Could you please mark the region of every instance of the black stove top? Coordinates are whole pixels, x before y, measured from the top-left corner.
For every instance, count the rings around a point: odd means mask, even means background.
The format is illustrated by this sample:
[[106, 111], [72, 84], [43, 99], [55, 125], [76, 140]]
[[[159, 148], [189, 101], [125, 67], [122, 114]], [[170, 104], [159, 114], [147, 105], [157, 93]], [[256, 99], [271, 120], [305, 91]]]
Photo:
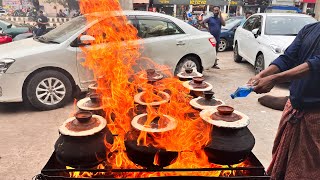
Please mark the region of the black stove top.
[[[83, 172], [85, 171], [94, 173], [101, 172], [112, 172], [111, 174], [121, 173], [136, 172], [162, 172], [166, 171], [177, 172], [187, 172], [212, 171], [231, 170], [235, 172], [235, 174], [241, 174], [241, 175], [229, 177], [218, 177], [196, 176], [164, 176], [160, 177], [140, 178], [129, 178], [132, 179], [152, 179], [157, 180], [157, 179], [161, 180], [168, 179], [186, 179], [187, 177], [194, 178], [198, 180], [205, 179], [228, 179], [237, 180], [237, 179], [241, 180], [246, 179], [253, 180], [267, 180], [271, 177], [266, 175], [265, 169], [261, 163], [253, 153], [251, 152], [247, 159], [247, 161], [252, 165], [245, 167], [240, 167], [232, 168], [231, 166], [224, 168], [201, 168], [175, 169], [166, 168], [162, 169], [111, 169], [66, 169], [66, 167], [58, 163], [57, 159], [55, 157], [55, 153], [54, 151], [49, 160], [42, 170], [40, 175], [35, 176], [35, 180], [65, 180], [78, 179], [76, 180], [82, 179], [89, 180], [86, 178], [73, 178], [69, 177], [69, 172]], [[107, 176], [90, 178], [89, 179], [98, 180], [103, 180], [120, 179], [115, 177], [111, 175]], [[238, 172], [246, 172], [244, 173], [236, 173]], [[130, 179], [128, 178], [121, 178], [124, 179]]]

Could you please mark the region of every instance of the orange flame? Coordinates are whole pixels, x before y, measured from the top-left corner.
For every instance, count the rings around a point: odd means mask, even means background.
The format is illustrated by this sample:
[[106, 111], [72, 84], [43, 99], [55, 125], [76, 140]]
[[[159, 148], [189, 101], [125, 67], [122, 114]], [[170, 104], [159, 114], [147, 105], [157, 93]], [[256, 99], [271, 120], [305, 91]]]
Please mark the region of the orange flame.
[[[132, 131], [131, 122], [132, 118], [137, 114], [137, 106], [134, 101], [134, 96], [142, 89], [145, 93], [143, 98], [145, 102], [152, 102], [162, 98], [154, 92], [160, 91], [167, 92], [170, 96], [170, 101], [155, 107], [148, 105], [146, 109], [148, 116], [145, 125], [149, 125], [155, 117], [167, 115], [175, 119], [177, 123], [176, 129], [162, 133], [153, 133], [141, 132], [137, 141], [137, 145], [149, 146], [150, 145], [157, 148], [163, 148], [169, 151], [173, 151], [178, 152], [179, 157], [166, 168], [197, 168], [224, 167], [210, 163], [202, 148], [210, 141], [211, 126], [205, 123], [199, 116], [199, 111], [193, 109], [189, 104], [191, 98], [189, 90], [183, 87], [182, 83], [177, 79], [173, 77], [168, 67], [154, 63], [149, 58], [141, 57], [139, 41], [136, 28], [128, 22], [126, 17], [121, 10], [118, 0], [80, 0], [80, 7], [82, 14], [86, 14], [87, 23], [90, 25], [97, 22], [89, 28], [86, 34], [94, 37], [95, 41], [91, 44], [90, 48], [81, 47], [86, 56], [86, 60], [83, 65], [92, 70], [97, 81], [99, 93], [102, 95], [102, 103], [110, 131], [116, 136], [112, 145], [106, 143], [107, 148], [111, 150], [107, 160], [112, 169], [142, 169], [142, 167], [138, 166], [128, 159], [126, 152], [126, 148], [124, 144], [127, 132]], [[117, 178], [167, 176], [187, 175], [198, 176], [212, 176], [229, 175], [229, 172], [213, 171], [206, 171], [202, 172], [136, 172], [116, 173], [112, 174]], [[146, 73], [144, 70], [149, 68], [154, 68], [162, 73], [165, 78], [153, 84], [149, 84], [147, 79], [140, 77]], [[74, 172], [69, 174], [72, 177], [94, 177], [96, 174], [85, 172]], [[137, 67], [140, 72], [136, 72], [133, 67], [136, 67], [144, 62], [144, 67]], [[159, 163], [158, 153], [154, 158], [154, 165]], [[151, 142], [147, 137], [147, 133], [153, 137]], [[108, 168], [105, 166], [100, 166], [97, 168]]]

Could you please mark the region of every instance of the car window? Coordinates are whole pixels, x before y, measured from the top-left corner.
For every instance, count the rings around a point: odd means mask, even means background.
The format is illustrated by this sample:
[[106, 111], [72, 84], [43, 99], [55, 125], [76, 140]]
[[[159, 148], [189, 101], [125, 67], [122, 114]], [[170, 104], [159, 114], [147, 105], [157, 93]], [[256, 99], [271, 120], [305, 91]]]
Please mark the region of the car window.
[[[99, 28], [102, 27], [112, 27], [112, 29], [119, 29], [121, 25], [117, 24], [116, 26], [109, 18], [102, 20], [95, 24], [89, 28], [84, 32], [82, 33], [83, 35], [86, 34], [90, 35], [96, 38], [103, 38], [103, 42], [111, 42], [113, 41], [113, 37], [107, 35], [104, 28]], [[124, 27], [129, 24], [135, 27], [133, 23], [133, 20], [129, 19], [127, 19], [127, 24], [123, 24]], [[119, 22], [121, 22], [120, 20]]]
[[258, 16], [255, 21], [254, 26], [253, 24], [252, 30], [254, 29], [258, 29], [257, 28], [261, 31], [262, 21], [262, 16]]
[[223, 28], [221, 29], [229, 29], [227, 30], [232, 29], [236, 27], [239, 26], [242, 20], [243, 19], [236, 18], [238, 19], [230, 19], [226, 21], [226, 25], [221, 27]]
[[245, 23], [243, 27], [245, 29], [249, 31], [253, 31], [252, 30], [258, 17], [256, 16], [252, 17], [250, 17]]
[[50, 31], [44, 35], [42, 37], [48, 41], [54, 41], [60, 43], [64, 42], [80, 30], [86, 26], [87, 22], [86, 18], [83, 16], [79, 16], [65, 23]]
[[265, 33], [267, 35], [283, 35], [294, 36], [298, 34], [298, 33], [305, 25], [316, 22], [315, 18], [309, 17], [289, 16], [269, 16], [266, 18]]
[[156, 37], [163, 36], [179, 34], [183, 34], [182, 30], [179, 29], [174, 23], [160, 20], [146, 19], [141, 19], [139, 20], [138, 21], [138, 36], [142, 38]]

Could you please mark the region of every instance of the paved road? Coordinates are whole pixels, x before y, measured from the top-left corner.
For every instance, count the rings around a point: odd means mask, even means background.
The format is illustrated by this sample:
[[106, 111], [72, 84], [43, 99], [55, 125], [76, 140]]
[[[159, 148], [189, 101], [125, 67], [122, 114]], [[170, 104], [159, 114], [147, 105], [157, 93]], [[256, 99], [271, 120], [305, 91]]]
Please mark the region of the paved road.
[[[75, 110], [72, 103], [63, 108], [51, 111], [43, 112], [38, 112], [24, 106], [20, 103], [13, 103], [11, 104], [0, 104], [0, 179], [7, 180], [15, 179], [19, 180], [26, 179], [30, 180], [34, 176], [39, 173], [49, 158], [54, 149], [53, 148], [55, 142], [58, 137], [58, 128], [70, 115]], [[253, 68], [246, 62], [238, 64], [233, 62], [232, 56], [232, 52], [219, 53], [219, 60], [220, 70], [214, 69], [205, 70], [204, 74], [207, 81], [213, 84], [216, 97], [223, 100], [228, 104], [233, 106], [238, 110], [248, 115], [252, 119], [249, 127], [256, 139], [256, 143], [253, 152], [260, 160], [266, 168], [271, 160], [271, 153], [273, 142], [281, 115], [281, 111], [272, 110], [260, 105], [256, 100], [262, 95], [251, 93], [248, 98], [232, 100], [228, 97], [237, 87], [247, 82], [250, 77], [254, 75]], [[276, 87], [270, 94], [282, 96], [289, 94], [287, 88], [280, 87]]]

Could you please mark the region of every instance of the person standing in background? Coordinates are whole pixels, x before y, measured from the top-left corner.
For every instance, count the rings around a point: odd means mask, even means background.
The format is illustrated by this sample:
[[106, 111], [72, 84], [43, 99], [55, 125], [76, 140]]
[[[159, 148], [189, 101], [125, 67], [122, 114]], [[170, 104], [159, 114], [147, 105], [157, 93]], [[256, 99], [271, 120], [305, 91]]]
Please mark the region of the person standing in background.
[[[225, 26], [225, 21], [222, 16], [221, 13], [220, 7], [218, 6], [214, 6], [213, 9], [213, 16], [210, 17], [205, 19], [201, 22], [201, 25], [209, 31], [215, 38], [217, 43], [216, 44], [216, 53], [218, 53], [218, 49], [220, 41], [221, 27], [221, 26]], [[218, 66], [218, 62], [217, 64], [218, 59], [216, 58], [214, 61], [214, 66], [213, 64], [212, 68], [220, 69]], [[206, 25], [207, 23], [208, 25], [208, 26]]]

